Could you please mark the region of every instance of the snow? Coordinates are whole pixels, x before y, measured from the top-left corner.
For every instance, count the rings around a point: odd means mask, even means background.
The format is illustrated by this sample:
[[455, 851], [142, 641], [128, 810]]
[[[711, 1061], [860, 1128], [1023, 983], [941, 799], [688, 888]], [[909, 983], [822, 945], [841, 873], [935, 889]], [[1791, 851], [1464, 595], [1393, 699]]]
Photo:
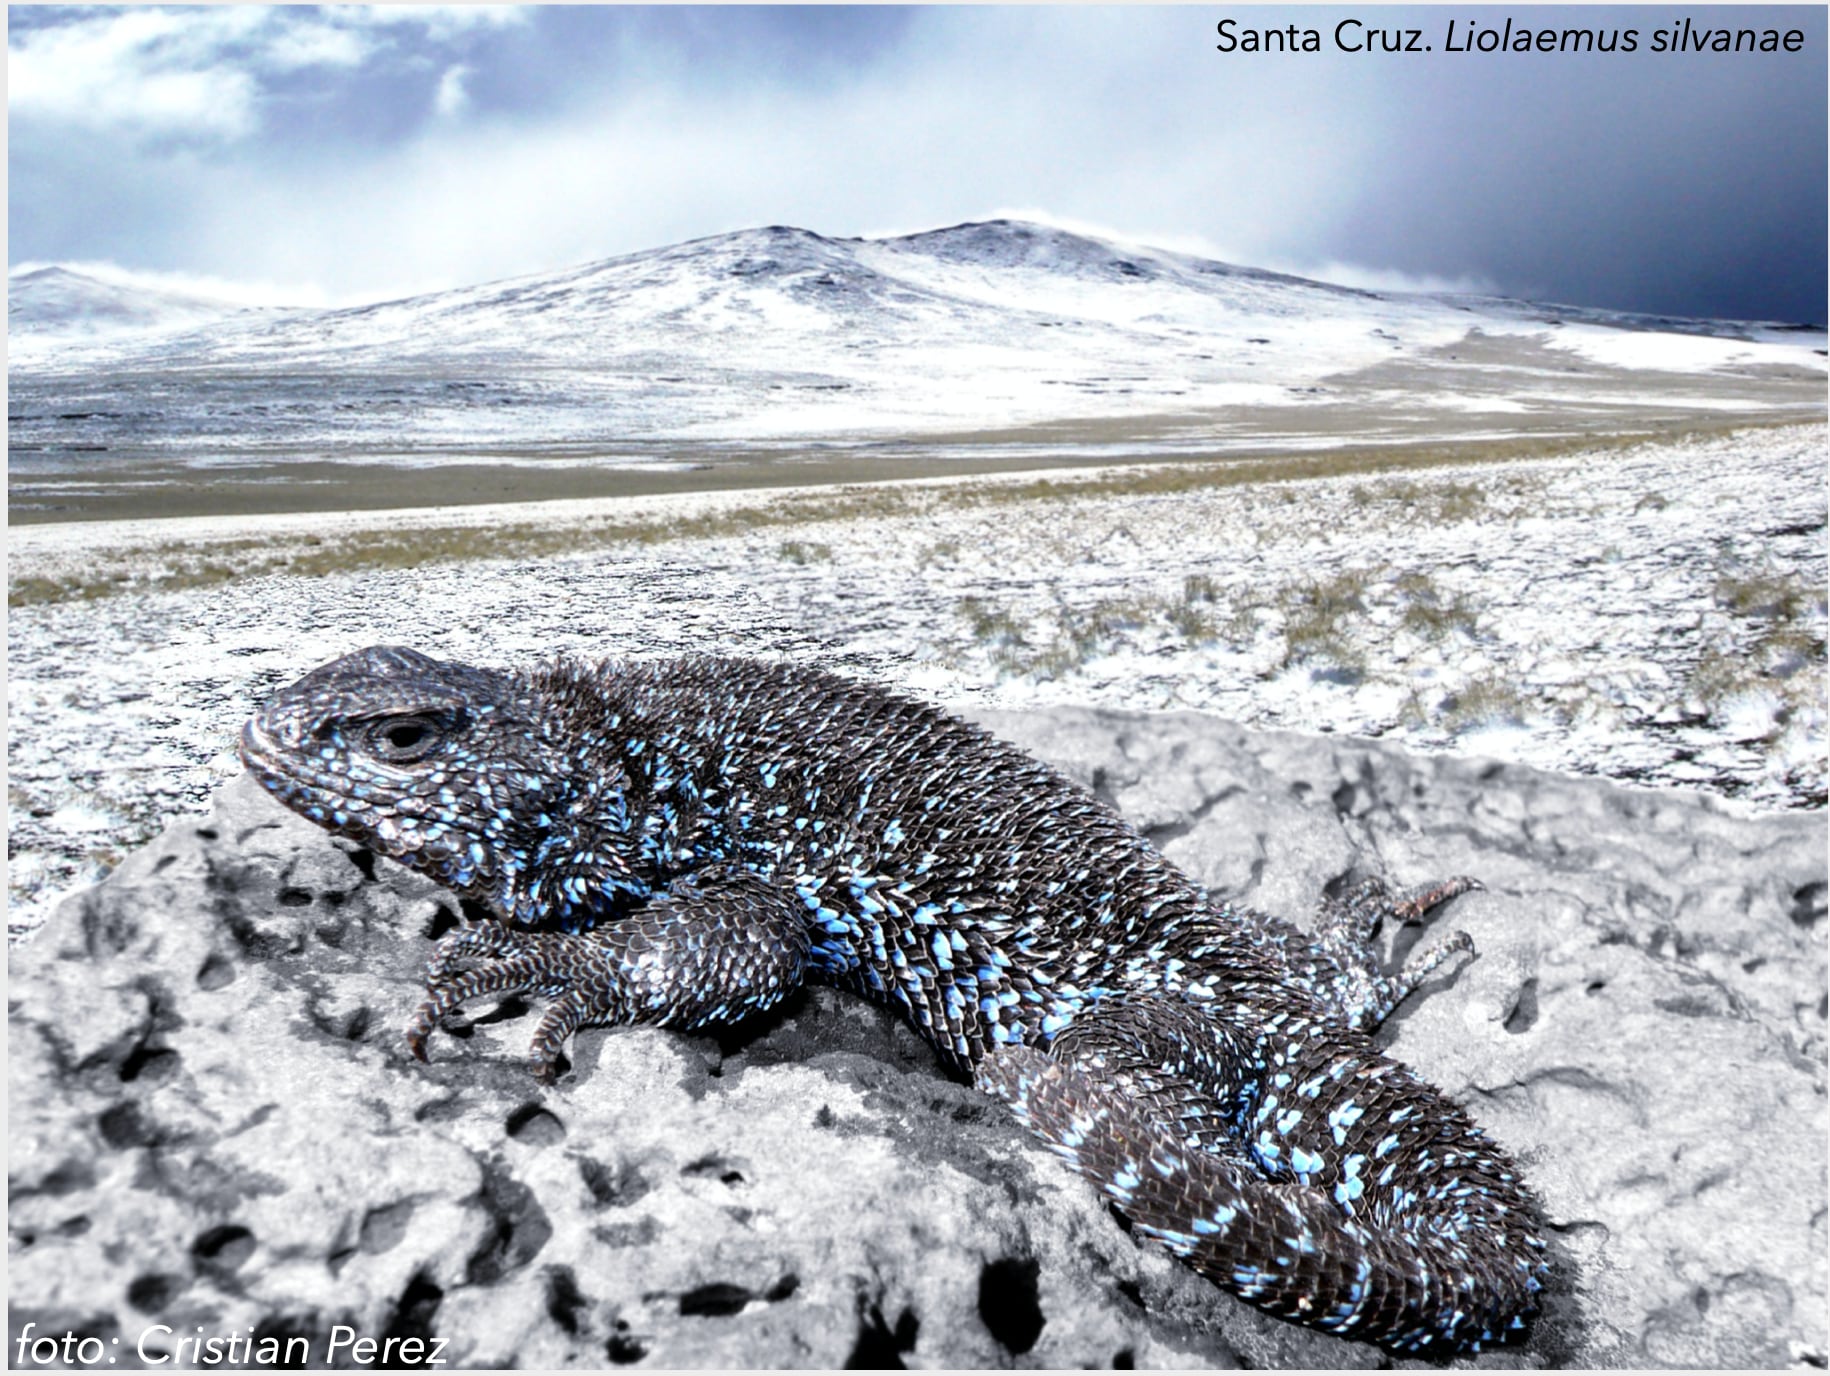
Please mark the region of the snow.
[[[1715, 438], [1580, 450], [1564, 457], [1313, 480], [1153, 489], [1150, 467], [1055, 472], [1053, 497], [1035, 497], [1041, 474], [366, 514], [43, 525], [8, 532], [12, 578], [157, 572], [178, 546], [190, 557], [236, 561], [235, 541], [258, 537], [257, 554], [334, 546], [367, 531], [497, 530], [505, 523], [577, 533], [576, 553], [299, 577], [271, 574], [215, 586], [14, 608], [8, 623], [14, 866], [11, 921], [17, 930], [41, 921], [55, 895], [98, 871], [235, 770], [234, 732], [264, 695], [315, 664], [374, 642], [408, 643], [445, 658], [518, 664], [555, 654], [646, 656], [701, 651], [778, 656], [898, 684], [952, 707], [1063, 704], [1208, 710], [1255, 726], [1364, 735], [1649, 785], [1700, 788], [1743, 810], [1824, 806], [1825, 428], [1819, 425], [1755, 428]], [[1296, 654], [1289, 633], [1317, 583], [1348, 589], [1331, 644]], [[1790, 619], [1724, 598], [1732, 579], [1778, 588]], [[1750, 667], [1714, 701], [1701, 670], [1713, 654]], [[1785, 630], [1806, 653], [1757, 672], [1758, 646]], [[595, 531], [645, 520], [660, 538], [611, 541]]]
[[[1629, 332], [1597, 326], [1574, 324], [1559, 330], [1547, 341], [1552, 348], [1568, 351], [1585, 359], [1621, 369], [1655, 369], [1679, 372], [1698, 372], [1753, 364], [1770, 355], [1771, 346], [1751, 339], [1702, 337], [1698, 335], [1644, 331]], [[1791, 349], [1794, 359], [1804, 350], [1796, 341], [1778, 346]]]
[[[835, 239], [785, 226], [743, 231], [553, 272], [350, 309], [228, 312], [193, 301], [126, 299], [127, 288], [36, 275], [11, 281], [15, 448], [79, 465], [93, 462], [93, 448], [207, 451], [216, 448], [491, 445], [896, 436], [1096, 417], [1178, 415], [1217, 432], [1244, 408], [1322, 411], [1380, 388], [1375, 376], [1400, 364], [1429, 374], [1402, 380], [1403, 394], [1431, 393], [1444, 415], [1566, 402], [1599, 379], [1632, 398], [1636, 373], [1678, 372], [1740, 379], [1746, 405], [1766, 404], [1758, 379], [1777, 370], [1822, 380], [1824, 332], [1710, 322], [1667, 321], [1485, 297], [1367, 292], [1015, 222], [1000, 221], [883, 240]], [[102, 326], [125, 314], [153, 323], [125, 334]]]
[[55, 266], [8, 272], [8, 358], [37, 358], [55, 355], [61, 349], [129, 338], [141, 339], [190, 331], [243, 313], [262, 314], [259, 310], [199, 295], [108, 282], [69, 269]]
[[[653, 655], [697, 650], [787, 656], [902, 685], [951, 706], [1064, 703], [1209, 710], [1253, 725], [1368, 735], [1651, 785], [1699, 787], [1742, 809], [1824, 805], [1824, 343], [1821, 328], [1656, 318], [1468, 295], [1360, 291], [1019, 222], [997, 221], [884, 240], [836, 239], [777, 225], [428, 296], [335, 310], [256, 310], [44, 270], [9, 278], [9, 457], [14, 511], [110, 484], [210, 481], [217, 465], [257, 466], [287, 484], [301, 461], [692, 469], [762, 450], [783, 470], [803, 458], [999, 461], [1205, 461], [1234, 477], [1262, 458], [1422, 441], [1476, 458], [1488, 440], [1594, 439], [1563, 457], [1302, 481], [1150, 485], [1151, 468], [1058, 470], [1045, 497], [1041, 474], [393, 512], [12, 526], [7, 537], [13, 586], [121, 578], [125, 593], [14, 607], [9, 618], [11, 926], [22, 929], [234, 769], [233, 733], [262, 696], [314, 664], [379, 640], [494, 664], [555, 653]], [[484, 551], [468, 561], [159, 589], [174, 565], [346, 552], [376, 535]], [[499, 554], [506, 529], [552, 534], [574, 554]], [[1605, 437], [1695, 424], [1709, 437], [1624, 446]], [[1778, 587], [1784, 614], [1740, 606], [1727, 588]], [[634, 522], [655, 539], [607, 539]]]

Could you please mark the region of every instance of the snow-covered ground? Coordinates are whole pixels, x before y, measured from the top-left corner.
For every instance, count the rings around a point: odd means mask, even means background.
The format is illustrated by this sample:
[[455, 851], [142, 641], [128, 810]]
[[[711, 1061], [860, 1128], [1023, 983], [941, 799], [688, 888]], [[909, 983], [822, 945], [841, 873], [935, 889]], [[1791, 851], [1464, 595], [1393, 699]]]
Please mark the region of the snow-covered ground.
[[[236, 725], [265, 693], [317, 662], [379, 640], [501, 663], [556, 651], [646, 655], [686, 649], [795, 656], [895, 682], [950, 704], [1070, 702], [1212, 709], [1255, 724], [1399, 736], [1415, 744], [1717, 792], [1757, 807], [1822, 806], [1824, 795], [1824, 329], [1670, 319], [1494, 298], [1361, 291], [1037, 225], [999, 221], [882, 240], [838, 239], [784, 226], [742, 231], [539, 275], [349, 309], [256, 310], [43, 268], [9, 277], [9, 508], [16, 521], [134, 513], [186, 518], [16, 526], [8, 534], [12, 926], [41, 921], [47, 901], [201, 798], [225, 768]], [[733, 483], [828, 475], [1175, 458], [1179, 465], [787, 491], [747, 491], [374, 514], [189, 518], [189, 512], [473, 501], [525, 481], [520, 495], [601, 491], [630, 470]], [[1433, 454], [1520, 460], [1368, 476], [1365, 465], [1409, 463]], [[1715, 438], [1625, 446], [1613, 436], [1687, 428]]]
[[[261, 697], [316, 663], [373, 642], [405, 643], [448, 657], [509, 664], [555, 653], [644, 656], [692, 651], [783, 656], [893, 683], [952, 706], [1063, 703], [1212, 710], [1254, 725], [1389, 736], [1408, 743], [1649, 784], [1707, 790], [1757, 810], [1825, 805], [1826, 427], [1810, 424], [1632, 446], [1609, 443], [1547, 459], [1241, 484], [1235, 468], [1180, 465], [788, 491], [727, 493], [339, 517], [282, 517], [14, 527], [9, 536], [13, 588], [71, 586], [119, 575], [128, 592], [15, 605], [9, 620], [12, 931], [41, 923], [51, 901], [206, 795], [233, 763], [234, 732]], [[294, 556], [346, 572], [228, 577], [235, 568], [276, 568]], [[196, 587], [157, 586], [178, 565], [195, 571]]]

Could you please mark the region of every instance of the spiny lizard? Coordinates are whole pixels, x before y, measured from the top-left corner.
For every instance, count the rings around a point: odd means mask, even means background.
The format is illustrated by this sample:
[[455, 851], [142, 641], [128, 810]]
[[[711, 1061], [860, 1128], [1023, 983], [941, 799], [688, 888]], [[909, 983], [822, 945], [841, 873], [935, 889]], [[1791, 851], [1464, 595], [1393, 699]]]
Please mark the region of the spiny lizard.
[[1410, 921], [1475, 884], [1458, 878], [1395, 897], [1376, 880], [1323, 907], [1315, 936], [1248, 908], [1215, 901], [1094, 795], [983, 731], [893, 692], [810, 669], [718, 658], [589, 666], [565, 660], [520, 674], [439, 661], [405, 648], [373, 647], [321, 667], [273, 697], [243, 729], [241, 757], [260, 782], [290, 808], [477, 901], [492, 915], [440, 941], [408, 1042], [420, 1057], [441, 1017], [478, 995], [525, 991], [546, 1000], [531, 1052], [534, 1074], [549, 1080], [565, 1040], [581, 1025], [648, 1022], [690, 1030], [765, 1011], [811, 980], [836, 985], [897, 1008], [953, 1071], [970, 1076], [1151, 1236], [1225, 1288], [1276, 1314], [1403, 1351], [1470, 1349], [1517, 1332], [1535, 1311], [1547, 1270], [1535, 1203], [1506, 1155], [1447, 1096], [1375, 1050], [1368, 1033], [1437, 965], [1472, 942], [1457, 933], [1398, 976], [1382, 974], [1369, 943], [1383, 919]]

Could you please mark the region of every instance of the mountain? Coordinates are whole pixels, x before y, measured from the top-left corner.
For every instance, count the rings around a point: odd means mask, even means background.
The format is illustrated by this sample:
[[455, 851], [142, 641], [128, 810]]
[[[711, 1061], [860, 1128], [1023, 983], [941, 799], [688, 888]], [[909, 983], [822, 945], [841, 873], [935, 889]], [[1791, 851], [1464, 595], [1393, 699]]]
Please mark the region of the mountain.
[[113, 283], [58, 265], [8, 274], [8, 345], [16, 350], [23, 343], [33, 352], [55, 344], [86, 343], [132, 336], [169, 335], [212, 324], [246, 312], [246, 307], [206, 296]]
[[[1154, 333], [1180, 325], [1214, 327], [1255, 314], [1286, 315], [1302, 297], [1365, 297], [1337, 287], [1150, 250], [1133, 250], [1043, 227], [999, 221], [885, 240], [841, 240], [782, 226], [722, 235], [549, 273], [348, 309], [286, 312], [160, 342], [161, 352], [192, 362], [279, 358], [291, 363], [449, 358], [454, 351], [569, 362], [658, 347], [681, 351], [748, 338], [758, 326], [785, 335], [864, 336], [863, 343], [985, 340], [985, 329], [1013, 343], [1039, 328], [1095, 324], [1142, 327]], [[15, 279], [17, 316], [45, 331], [101, 333], [103, 324], [216, 325], [227, 311], [219, 303], [112, 287], [59, 268]]]
[[[1540, 409], [1585, 388], [1628, 388], [1627, 375], [1727, 379], [1798, 369], [1821, 383], [1820, 335], [1783, 336], [1763, 327], [1660, 320], [1489, 298], [1369, 292], [1002, 219], [887, 239], [837, 239], [785, 225], [735, 232], [538, 275], [347, 309], [239, 312], [63, 279], [13, 278], [9, 305], [43, 341], [14, 363], [15, 439], [54, 447], [76, 433], [48, 421], [78, 415], [88, 445], [462, 449], [520, 444], [585, 447], [671, 438], [884, 437], [1118, 417], [1213, 435], [1280, 426], [1292, 407], [1314, 408], [1349, 394], [1493, 417]], [[132, 334], [89, 327], [121, 318], [151, 322]], [[107, 394], [102, 419], [82, 399]], [[143, 392], [155, 374], [161, 403]]]

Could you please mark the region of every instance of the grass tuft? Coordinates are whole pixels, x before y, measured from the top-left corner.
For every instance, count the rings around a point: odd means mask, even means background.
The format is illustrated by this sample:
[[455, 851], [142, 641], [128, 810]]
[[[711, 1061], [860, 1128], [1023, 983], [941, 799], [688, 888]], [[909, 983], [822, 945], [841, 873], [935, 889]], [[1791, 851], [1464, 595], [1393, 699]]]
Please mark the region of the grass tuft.
[[1432, 642], [1439, 642], [1457, 634], [1473, 639], [1478, 631], [1478, 615], [1470, 598], [1464, 593], [1445, 594], [1426, 573], [1406, 572], [1394, 581], [1394, 586], [1403, 599], [1400, 625]]
[[1478, 726], [1504, 725], [1526, 726], [1531, 709], [1531, 701], [1512, 684], [1497, 676], [1490, 675], [1472, 680], [1449, 696], [1443, 705], [1442, 722], [1452, 733]]
[[1367, 574], [1358, 570], [1344, 570], [1328, 578], [1304, 580], [1285, 591], [1291, 600], [1285, 611], [1284, 635], [1286, 646], [1284, 660], [1286, 666], [1305, 661], [1321, 661], [1349, 670], [1364, 669], [1364, 655], [1353, 645], [1348, 624], [1352, 618], [1366, 610]]
[[828, 544], [795, 540], [787, 540], [778, 545], [778, 556], [788, 562], [802, 566], [816, 562], [831, 562], [833, 555], [832, 547]]
[[1630, 434], [1603, 438], [1530, 436], [1473, 445], [1461, 442], [1348, 446], [1328, 451], [1159, 462], [1080, 475], [949, 486], [857, 483], [804, 491], [773, 493], [751, 505], [731, 506], [687, 516], [664, 514], [603, 517], [552, 525], [517, 520], [493, 526], [464, 525], [360, 529], [324, 536], [239, 538], [210, 543], [206, 557], [194, 544], [173, 542], [123, 556], [123, 568], [57, 577], [19, 576], [9, 581], [10, 607], [96, 599], [126, 592], [156, 592], [213, 587], [230, 581], [279, 574], [312, 577], [489, 559], [524, 560], [594, 554], [622, 545], [740, 536], [783, 526], [866, 518], [901, 519], [945, 511], [983, 510], [1032, 502], [1134, 495], [1169, 495], [1253, 485], [1270, 485], [1278, 501], [1295, 504], [1305, 495], [1293, 484], [1360, 474], [1401, 475], [1366, 487], [1368, 500], [1408, 502], [1431, 521], [1464, 519], [1478, 510], [1485, 496], [1475, 483], [1421, 484], [1401, 476], [1442, 467], [1559, 457], [1573, 453], [1626, 453], [1653, 437]]
[[1733, 702], [1760, 693], [1770, 693], [1779, 701], [1776, 716], [1782, 723], [1801, 709], [1825, 707], [1830, 650], [1825, 638], [1826, 593], [1824, 587], [1792, 574], [1734, 566], [1718, 576], [1713, 589], [1715, 604], [1727, 614], [1726, 623], [1711, 636], [1686, 682], [1687, 691], [1711, 718], [1720, 718]]

